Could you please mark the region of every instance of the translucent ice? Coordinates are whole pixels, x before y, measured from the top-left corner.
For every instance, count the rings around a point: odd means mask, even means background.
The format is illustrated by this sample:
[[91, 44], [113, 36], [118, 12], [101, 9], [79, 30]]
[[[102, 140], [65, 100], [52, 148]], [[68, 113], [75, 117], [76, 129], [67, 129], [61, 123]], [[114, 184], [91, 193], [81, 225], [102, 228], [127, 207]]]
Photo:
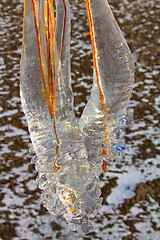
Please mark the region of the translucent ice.
[[[127, 107], [132, 93], [134, 78], [134, 69], [130, 51], [127, 44], [117, 23], [115, 20], [107, 0], [85, 0], [90, 31], [92, 47], [94, 68], [93, 81], [93, 85], [90, 99], [85, 108], [79, 122], [79, 126], [86, 136], [89, 136], [95, 139], [101, 137], [101, 142], [97, 143], [97, 147], [102, 148], [103, 166], [103, 172], [106, 172], [107, 167], [106, 164], [108, 160], [110, 161], [121, 157], [125, 148], [121, 139], [122, 131], [126, 126], [126, 119], [130, 118]], [[133, 122], [129, 123], [128, 121], [128, 125]]]
[[33, 146], [34, 151], [37, 157], [34, 158], [35, 167], [39, 174], [37, 181], [42, 192], [42, 201], [51, 214], [55, 214], [60, 213], [64, 215], [71, 228], [76, 229], [80, 225], [84, 232], [88, 232], [91, 228], [89, 221], [90, 218], [94, 217], [101, 205], [102, 200], [100, 196], [101, 192], [98, 183], [98, 177], [102, 169], [105, 174], [107, 170], [107, 162], [114, 160], [118, 160], [123, 154], [125, 147], [122, 140], [123, 130], [126, 126], [127, 116], [127, 108], [131, 94], [133, 82], [133, 66], [130, 52], [119, 28], [106, 1], [100, 0], [85, 1], [90, 29], [91, 40], [93, 53], [94, 67], [94, 81], [90, 99], [86, 106], [79, 122], [76, 121], [73, 109], [73, 96], [71, 88], [70, 59], [70, 10], [68, 0], [56, 0], [56, 19], [54, 16], [53, 1], [49, 0], [24, 0], [24, 22], [23, 45], [21, 64], [21, 99], [24, 112], [27, 118], [29, 130]]

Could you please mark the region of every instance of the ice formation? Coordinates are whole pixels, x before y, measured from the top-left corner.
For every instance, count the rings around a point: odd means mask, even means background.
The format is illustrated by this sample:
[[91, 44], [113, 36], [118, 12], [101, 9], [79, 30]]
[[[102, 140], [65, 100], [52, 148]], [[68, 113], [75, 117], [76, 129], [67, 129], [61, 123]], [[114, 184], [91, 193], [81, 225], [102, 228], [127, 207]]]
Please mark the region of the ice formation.
[[68, 0], [56, 0], [56, 17], [54, 16], [55, 12], [52, 0], [24, 0], [24, 22], [23, 45], [21, 63], [21, 99], [24, 112], [26, 116], [34, 151], [36, 155], [34, 159], [35, 166], [38, 173], [38, 180], [39, 188], [42, 189], [42, 200], [45, 206], [51, 214], [63, 214], [72, 229], [77, 229], [80, 225], [84, 232], [88, 232], [92, 228], [89, 219], [95, 216], [101, 205], [102, 200], [100, 196], [101, 192], [98, 182], [98, 177], [101, 171], [106, 173], [108, 164], [113, 161], [119, 159], [123, 155], [124, 145], [121, 137], [122, 131], [127, 125], [130, 120], [130, 116], [127, 109], [131, 95], [133, 84], [134, 74], [130, 51], [116, 22], [109, 6], [106, 0], [85, 0], [87, 14], [89, 23], [94, 65], [93, 84], [90, 98], [79, 121], [76, 121], [73, 109], [73, 96], [71, 88], [70, 59], [70, 10]]

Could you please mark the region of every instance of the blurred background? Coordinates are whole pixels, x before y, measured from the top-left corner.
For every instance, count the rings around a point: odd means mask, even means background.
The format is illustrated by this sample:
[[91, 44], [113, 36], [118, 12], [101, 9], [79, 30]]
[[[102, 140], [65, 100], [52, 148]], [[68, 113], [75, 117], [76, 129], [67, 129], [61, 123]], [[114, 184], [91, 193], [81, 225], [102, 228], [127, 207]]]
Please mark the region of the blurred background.
[[[128, 240], [132, 239], [141, 240], [160, 240], [160, 119], [160, 81], [159, 77], [160, 67], [160, 32], [160, 0], [110, 0], [111, 7], [132, 52], [136, 70], [136, 77], [131, 105], [133, 106], [135, 123], [133, 128], [126, 130], [126, 141], [128, 148], [125, 158], [117, 164], [115, 173], [111, 172], [100, 176], [100, 185], [102, 189], [103, 205], [97, 216], [93, 220], [93, 230], [85, 236], [79, 231], [73, 232], [67, 228], [67, 224], [62, 216], [55, 217], [49, 214], [42, 205], [40, 198], [40, 194], [35, 181], [37, 174], [33, 166], [30, 162], [32, 155], [29, 151], [31, 144], [28, 132], [26, 120], [23, 113], [19, 96], [20, 70], [20, 62], [22, 43], [23, 0], [0, 0], [0, 7], [0, 240], [46, 240], [53, 239], [72, 240], [77, 239], [82, 240], [99, 239], [106, 240], [119, 239]], [[72, 12], [71, 58], [72, 62], [72, 84], [74, 95], [75, 112], [78, 119], [89, 97], [92, 82], [92, 58], [89, 35], [85, 34], [89, 31], [87, 21], [84, 0], [70, 0]]]

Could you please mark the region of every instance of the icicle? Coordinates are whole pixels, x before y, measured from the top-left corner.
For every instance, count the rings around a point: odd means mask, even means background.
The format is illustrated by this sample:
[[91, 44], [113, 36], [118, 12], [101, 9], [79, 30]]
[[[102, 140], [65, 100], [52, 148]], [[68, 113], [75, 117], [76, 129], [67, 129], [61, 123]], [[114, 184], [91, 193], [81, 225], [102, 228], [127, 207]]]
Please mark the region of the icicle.
[[121, 143], [122, 130], [126, 125], [125, 118], [127, 105], [128, 105], [131, 93], [133, 81], [133, 69], [130, 52], [120, 30], [115, 21], [107, 2], [102, 0], [85, 1], [86, 5], [90, 29], [94, 63], [94, 81], [90, 99], [79, 122], [76, 121], [73, 109], [73, 96], [71, 88], [70, 59], [70, 10], [68, 0], [56, 0], [56, 20], [55, 18], [52, 0], [24, 0], [24, 21], [23, 44], [21, 63], [21, 82], [20, 86], [22, 106], [27, 119], [34, 152], [36, 156], [33, 161], [38, 172], [38, 177], [37, 181], [42, 192], [42, 201], [51, 214], [55, 214], [60, 213], [64, 215], [69, 224], [72, 229], [76, 229], [80, 225], [84, 232], [88, 232], [92, 228], [89, 219], [95, 216], [101, 205], [102, 200], [100, 196], [101, 192], [98, 183], [98, 177], [103, 166], [103, 173], [107, 171], [107, 161], [120, 158], [125, 147]]
[[[42, 201], [51, 214], [63, 213], [70, 226], [76, 228], [81, 225], [85, 232], [91, 228], [88, 219], [96, 214], [101, 205], [101, 200], [100, 196], [101, 192], [97, 182], [98, 180], [96, 166], [91, 166], [88, 160], [88, 154], [85, 145], [85, 137], [80, 131], [73, 112], [73, 98], [71, 89], [70, 70], [69, 44], [70, 40], [70, 23], [69, 6], [68, 1], [59, 1], [57, 4], [56, 15], [58, 15], [55, 26], [55, 22], [52, 1], [47, 0], [43, 1], [25, 0], [24, 5], [24, 29], [23, 46], [21, 66], [21, 96], [23, 108], [27, 119], [34, 150], [37, 156], [34, 161], [35, 167], [39, 174], [37, 181], [42, 192]], [[61, 6], [57, 5], [61, 2]]]
[[126, 42], [108, 4], [107, 0], [85, 0], [88, 20], [89, 24], [92, 48], [94, 68], [93, 85], [90, 99], [87, 104], [81, 117], [79, 123], [81, 130], [88, 136], [92, 137], [97, 144], [97, 148], [102, 148], [101, 153], [103, 160], [103, 172], [106, 173], [107, 167], [107, 160], [111, 161], [115, 159], [121, 158], [125, 149], [122, 139], [118, 137], [126, 126], [125, 121], [126, 116], [128, 113], [127, 109], [130, 99], [133, 87], [134, 77], [134, 69], [130, 51]]

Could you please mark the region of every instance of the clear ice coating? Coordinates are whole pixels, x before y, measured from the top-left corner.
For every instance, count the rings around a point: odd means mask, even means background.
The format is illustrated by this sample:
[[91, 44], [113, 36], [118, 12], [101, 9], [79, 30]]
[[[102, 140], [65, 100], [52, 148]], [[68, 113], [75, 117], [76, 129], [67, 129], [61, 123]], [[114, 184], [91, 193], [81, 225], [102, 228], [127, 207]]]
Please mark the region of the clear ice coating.
[[71, 86], [70, 59], [70, 9], [68, 0], [56, 0], [56, 14], [52, 0], [24, 0], [24, 18], [23, 45], [21, 63], [21, 79], [20, 90], [23, 109], [26, 116], [34, 151], [36, 155], [32, 161], [33, 161], [38, 172], [38, 177], [37, 181], [42, 192], [42, 200], [45, 206], [51, 214], [63, 214], [71, 229], [77, 229], [80, 225], [84, 232], [88, 232], [92, 228], [89, 219], [94, 217], [100, 208], [102, 200], [100, 188], [98, 184], [98, 177], [102, 170], [105, 174], [109, 165], [113, 160], [118, 161], [123, 155], [125, 148], [123, 141], [122, 133], [126, 126], [132, 121], [128, 107], [133, 87], [134, 75], [133, 65], [130, 51], [124, 38], [114, 18], [110, 8], [106, 0], [85, 0], [87, 14], [90, 31], [94, 65], [93, 84], [90, 99], [87, 104], [79, 121], [75, 119], [73, 108], [73, 96]]

